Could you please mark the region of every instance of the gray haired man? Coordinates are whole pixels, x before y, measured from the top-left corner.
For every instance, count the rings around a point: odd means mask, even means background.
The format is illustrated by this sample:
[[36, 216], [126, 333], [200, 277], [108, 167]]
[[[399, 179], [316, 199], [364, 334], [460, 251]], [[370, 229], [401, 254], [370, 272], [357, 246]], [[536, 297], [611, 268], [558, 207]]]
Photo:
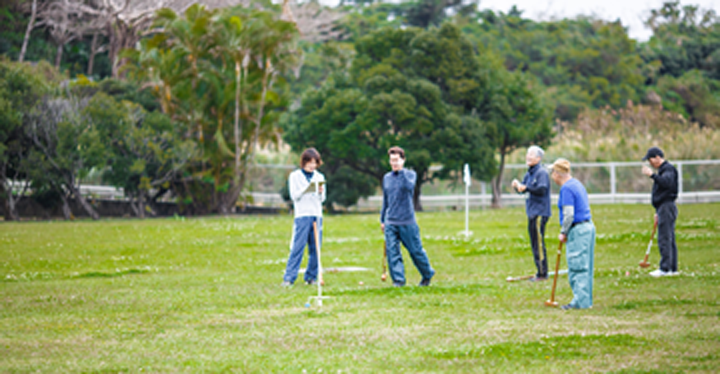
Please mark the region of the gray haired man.
[[526, 163], [529, 168], [522, 181], [513, 180], [512, 187], [520, 193], [527, 193], [526, 206], [526, 212], [528, 219], [528, 229], [532, 251], [537, 272], [531, 281], [539, 281], [546, 280], [548, 276], [548, 272], [545, 241], [544, 240], [546, 225], [551, 215], [550, 196], [550, 179], [547, 171], [542, 167], [541, 163], [544, 152], [540, 147], [534, 145], [529, 147], [526, 156]]

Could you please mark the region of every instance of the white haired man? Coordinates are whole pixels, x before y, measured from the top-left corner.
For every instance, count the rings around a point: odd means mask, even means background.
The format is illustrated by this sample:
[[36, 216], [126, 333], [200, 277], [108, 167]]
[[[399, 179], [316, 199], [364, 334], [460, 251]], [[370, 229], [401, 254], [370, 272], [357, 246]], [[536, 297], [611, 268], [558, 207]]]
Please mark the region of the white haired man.
[[550, 198], [550, 181], [548, 173], [542, 166], [541, 163], [544, 153], [543, 149], [534, 145], [528, 148], [526, 155], [526, 163], [529, 168], [522, 181], [513, 180], [512, 187], [519, 193], [527, 194], [526, 201], [526, 214], [528, 218], [528, 229], [531, 247], [537, 271], [535, 275], [530, 281], [542, 281], [547, 280], [548, 276], [546, 249], [544, 238], [546, 225], [551, 215]]

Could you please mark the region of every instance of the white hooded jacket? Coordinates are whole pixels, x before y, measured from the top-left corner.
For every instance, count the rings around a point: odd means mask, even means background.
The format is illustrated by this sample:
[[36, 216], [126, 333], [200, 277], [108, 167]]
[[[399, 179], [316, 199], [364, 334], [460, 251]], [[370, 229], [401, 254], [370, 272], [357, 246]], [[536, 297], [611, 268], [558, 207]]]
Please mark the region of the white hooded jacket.
[[322, 204], [325, 200], [327, 195], [327, 185], [324, 185], [322, 195], [315, 192], [305, 192], [312, 183], [319, 182], [325, 182], [325, 178], [323, 174], [315, 170], [309, 182], [301, 169], [297, 169], [291, 173], [288, 180], [290, 196], [294, 205], [294, 212], [295, 218], [311, 216], [318, 217], [322, 217]]

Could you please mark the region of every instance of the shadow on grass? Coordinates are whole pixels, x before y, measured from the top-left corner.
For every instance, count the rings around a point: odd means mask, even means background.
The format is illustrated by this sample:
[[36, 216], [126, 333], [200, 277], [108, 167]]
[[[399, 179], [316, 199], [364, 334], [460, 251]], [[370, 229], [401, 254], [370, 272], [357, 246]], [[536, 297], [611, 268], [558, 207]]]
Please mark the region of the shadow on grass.
[[0, 277], [0, 282], [21, 282], [44, 281], [63, 279], [76, 279], [99, 278], [111, 278], [120, 277], [128, 275], [132, 275], [149, 273], [151, 270], [141, 269], [124, 269], [108, 272], [89, 272], [70, 275], [66, 275], [44, 272], [28, 272], [17, 275], [8, 275], [4, 278]]
[[127, 270], [108, 272], [88, 272], [76, 275], [71, 278], [108, 278], [121, 277], [127, 275], [141, 274], [148, 273], [148, 270], [134, 269], [125, 269]]
[[460, 294], [476, 294], [479, 292], [490, 290], [497, 292], [497, 287], [480, 284], [463, 284], [465, 285], [446, 286], [414, 287], [416, 286], [394, 287], [358, 289], [350, 289], [327, 292], [331, 296], [353, 296], [357, 295], [368, 296], [380, 296], [399, 297], [409, 295], [432, 295], [437, 294], [441, 295]]
[[648, 340], [627, 334], [618, 334], [614, 335], [579, 335], [559, 336], [541, 339], [537, 341], [520, 343], [516, 342], [507, 342], [466, 350], [455, 350], [430, 353], [434, 357], [440, 359], [480, 359], [495, 360], [500, 359], [514, 361], [549, 360], [554, 359], [583, 359], [593, 357], [600, 349], [604, 354], [619, 352], [628, 348], [640, 348], [651, 345]]
[[679, 299], [662, 299], [660, 300], [626, 301], [612, 306], [613, 309], [624, 310], [631, 310], [645, 308], [661, 307], [684, 306], [696, 305], [716, 307], [720, 305], [717, 301], [705, 300]]

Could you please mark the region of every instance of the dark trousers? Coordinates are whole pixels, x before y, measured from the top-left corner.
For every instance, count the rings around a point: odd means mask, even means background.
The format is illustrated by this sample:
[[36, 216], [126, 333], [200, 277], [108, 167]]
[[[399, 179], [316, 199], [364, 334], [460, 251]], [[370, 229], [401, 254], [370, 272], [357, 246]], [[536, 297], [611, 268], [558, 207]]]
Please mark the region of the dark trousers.
[[678, 213], [677, 207], [674, 202], [666, 202], [657, 208], [656, 212], [658, 217], [658, 245], [661, 257], [659, 266], [660, 270], [667, 272], [677, 272], [677, 248], [675, 236], [675, 226]]
[[533, 217], [528, 217], [528, 228], [532, 251], [537, 272], [536, 277], [547, 277], [548, 273], [545, 240], [544, 242], [545, 228], [550, 217], [531, 216]]

